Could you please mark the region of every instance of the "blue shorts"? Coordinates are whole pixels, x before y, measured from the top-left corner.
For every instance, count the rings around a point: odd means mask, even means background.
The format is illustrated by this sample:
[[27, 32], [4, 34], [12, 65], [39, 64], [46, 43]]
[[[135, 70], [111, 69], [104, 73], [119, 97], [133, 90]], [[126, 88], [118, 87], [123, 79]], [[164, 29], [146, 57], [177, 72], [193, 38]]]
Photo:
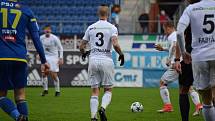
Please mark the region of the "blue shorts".
[[14, 89], [18, 89], [23, 88], [27, 85], [27, 78], [28, 70], [27, 63], [23, 62], [15, 61], [0, 61], [0, 90], [3, 91]]

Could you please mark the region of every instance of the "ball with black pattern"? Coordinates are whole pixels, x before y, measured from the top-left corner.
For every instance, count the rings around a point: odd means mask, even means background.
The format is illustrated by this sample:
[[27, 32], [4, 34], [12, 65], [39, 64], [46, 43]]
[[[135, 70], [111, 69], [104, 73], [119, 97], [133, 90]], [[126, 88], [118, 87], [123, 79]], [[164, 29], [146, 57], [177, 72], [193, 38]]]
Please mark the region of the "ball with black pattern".
[[143, 105], [139, 102], [136, 102], [132, 103], [132, 104], [130, 108], [132, 112], [142, 112], [143, 110]]

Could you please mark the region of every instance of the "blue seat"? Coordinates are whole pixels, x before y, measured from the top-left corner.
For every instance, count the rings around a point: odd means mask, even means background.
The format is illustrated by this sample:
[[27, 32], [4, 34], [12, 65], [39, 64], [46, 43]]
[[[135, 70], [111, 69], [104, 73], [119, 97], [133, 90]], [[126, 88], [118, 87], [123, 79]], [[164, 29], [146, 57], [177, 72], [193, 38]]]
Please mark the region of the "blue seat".
[[56, 32], [60, 32], [59, 29], [59, 24], [63, 22], [63, 25], [62, 32], [68, 34], [78, 34], [83, 33], [87, 26], [98, 20], [97, 13], [98, 6], [102, 4], [108, 4], [108, 5], [112, 4], [116, 1], [114, 0], [87, 0], [89, 1], [83, 0], [22, 0], [21, 2], [24, 4], [30, 5], [30, 6], [32, 10], [35, 14], [38, 19], [38, 21], [43, 21], [41, 22], [47, 21], [47, 22], [41, 24], [43, 25], [47, 25], [45, 24], [49, 23], [54, 26], [53, 27], [53, 31]]

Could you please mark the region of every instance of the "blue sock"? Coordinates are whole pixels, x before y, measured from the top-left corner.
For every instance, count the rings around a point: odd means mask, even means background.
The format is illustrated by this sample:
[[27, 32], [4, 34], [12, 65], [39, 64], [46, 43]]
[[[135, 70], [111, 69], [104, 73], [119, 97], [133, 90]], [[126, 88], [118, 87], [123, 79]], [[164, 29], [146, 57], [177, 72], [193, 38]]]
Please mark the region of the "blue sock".
[[12, 101], [9, 99], [5, 97], [0, 97], [0, 108], [3, 108], [1, 109], [13, 118], [13, 119], [17, 119], [19, 117], [20, 113], [19, 112]]
[[27, 101], [23, 100], [19, 100], [21, 101], [17, 101], [17, 108], [20, 113], [21, 114], [25, 116], [28, 116], [28, 110]]

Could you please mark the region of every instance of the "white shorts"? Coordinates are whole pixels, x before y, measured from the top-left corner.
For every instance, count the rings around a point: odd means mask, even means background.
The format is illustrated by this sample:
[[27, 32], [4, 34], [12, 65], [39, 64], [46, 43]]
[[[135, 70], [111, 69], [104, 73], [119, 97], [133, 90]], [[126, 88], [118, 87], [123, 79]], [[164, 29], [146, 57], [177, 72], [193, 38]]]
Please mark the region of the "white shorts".
[[204, 62], [194, 62], [192, 63], [193, 71], [194, 83], [194, 87], [198, 90], [204, 90], [215, 86], [215, 61], [208, 61]]
[[88, 74], [89, 78], [88, 76], [90, 83], [91, 81], [91, 87], [93, 88], [97, 88], [101, 86], [101, 85], [105, 87], [103, 88], [111, 88], [113, 87], [114, 75], [114, 64], [112, 60], [108, 59], [104, 60], [106, 59], [90, 59], [93, 60], [89, 62]]
[[177, 71], [175, 69], [169, 68], [163, 75], [161, 78], [162, 81], [166, 84], [168, 84], [177, 80], [178, 80], [179, 75]]
[[58, 65], [59, 58], [53, 57], [46, 57], [47, 61], [50, 66], [50, 71], [53, 72], [59, 72], [59, 63]]

